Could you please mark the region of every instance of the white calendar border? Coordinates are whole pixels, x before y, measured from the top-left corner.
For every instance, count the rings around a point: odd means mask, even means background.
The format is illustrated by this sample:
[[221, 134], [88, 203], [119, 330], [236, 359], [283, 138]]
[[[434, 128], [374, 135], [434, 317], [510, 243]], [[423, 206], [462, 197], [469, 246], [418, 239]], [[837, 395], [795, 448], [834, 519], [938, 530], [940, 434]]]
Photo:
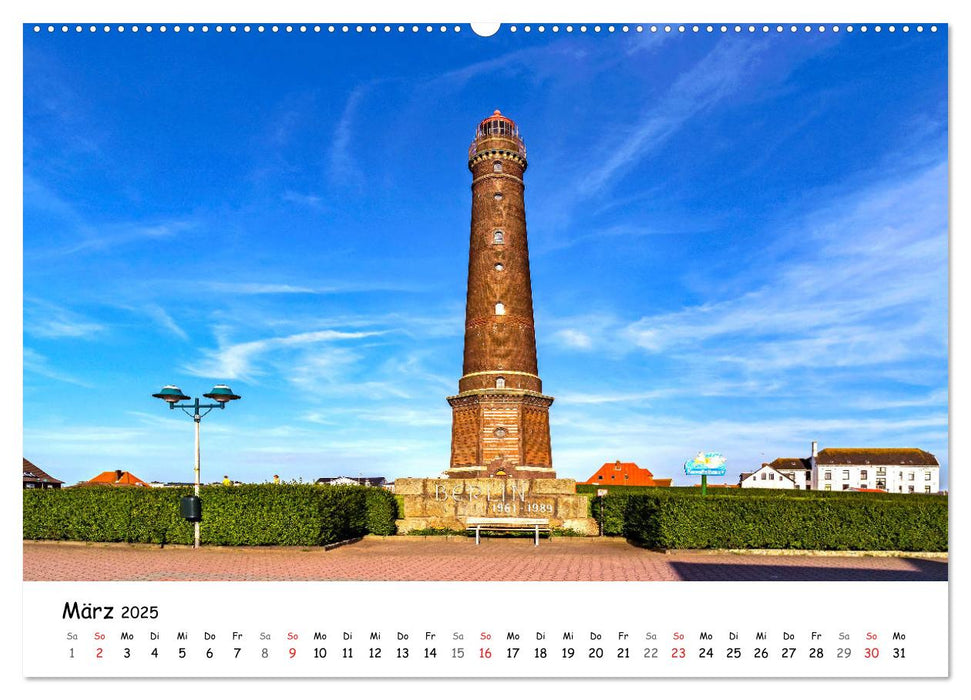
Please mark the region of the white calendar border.
[[[3, 165], [6, 171], [4, 205], [7, 253], [4, 257], [5, 329], [20, 330], [21, 316], [15, 301], [21, 301], [21, 247], [18, 235], [22, 213], [22, 173], [19, 157], [22, 153], [21, 23], [45, 17], [76, 21], [196, 21], [309, 20], [317, 18], [333, 21], [502, 21], [621, 22], [760, 21], [949, 21], [953, 76], [967, 76], [967, 52], [960, 39], [967, 30], [955, 3], [931, 0], [918, 3], [889, 0], [871, 8], [859, 8], [842, 0], [816, 0], [809, 11], [763, 0], [742, 0], [728, 4], [711, 0], [660, 5], [609, 0], [544, 9], [542, 3], [525, 0], [494, 0], [458, 5], [442, 0], [413, 0], [404, 5], [388, 1], [353, 4], [313, 13], [299, 0], [230, 3], [172, 0], [159, 7], [95, 0], [78, 3], [67, 0], [17, 1], [2, 10], [3, 91], [17, 107], [4, 111]], [[147, 683], [137, 681], [25, 682], [21, 677], [16, 630], [9, 632], [4, 655], [5, 676], [31, 697], [113, 696], [135, 692], [144, 698], [213, 691], [260, 698], [271, 692], [311, 691], [310, 681], [268, 681], [236, 680]], [[371, 690], [393, 694], [395, 698], [426, 697], [430, 693], [494, 698], [497, 692], [551, 690], [564, 697], [584, 697], [598, 691], [601, 681], [524, 681], [472, 684], [461, 681], [443, 680], [430, 683], [372, 681]], [[762, 680], [732, 682], [729, 691], [754, 691], [760, 694], [785, 693], [787, 697], [813, 697], [839, 689], [855, 693], [875, 691], [885, 697], [908, 697], [923, 691], [925, 682], [891, 681], [839, 681], [812, 683]], [[951, 366], [951, 432], [949, 465], [959, 464], [969, 452], [963, 437], [968, 422], [961, 399], [968, 394], [968, 370], [956, 361]], [[967, 679], [970, 672], [953, 661], [968, 658], [970, 648], [953, 624], [966, 610], [966, 604], [951, 592], [951, 682], [930, 684], [925, 690], [950, 696], [956, 689], [955, 679]], [[967, 184], [961, 176], [968, 151], [957, 118], [967, 114], [967, 93], [952, 76], [950, 86], [953, 183]], [[655, 692], [695, 695], [724, 692], [718, 681], [670, 680], [642, 686], [635, 681], [611, 683], [606, 692]], [[21, 544], [13, 539], [20, 530], [21, 499], [12, 482], [7, 491], [9, 501], [3, 513], [9, 536], [3, 539], [7, 561], [22, 561]], [[17, 369], [22, 357], [21, 334], [9, 331], [2, 351], [7, 367], [8, 404], [22, 403]], [[8, 465], [20, 459], [22, 417], [18, 414], [4, 421], [5, 455]], [[952, 312], [950, 330], [952, 358], [966, 353], [968, 324]], [[951, 234], [951, 273], [970, 265], [966, 242]], [[20, 600], [22, 570], [9, 566], [3, 589], [8, 601]], [[952, 308], [966, 311], [969, 283], [952, 273]], [[361, 692], [360, 681], [330, 681], [316, 692]], [[968, 510], [952, 506], [952, 531], [967, 532]], [[950, 562], [951, 583], [964, 579], [966, 568], [960, 556]], [[960, 494], [961, 470], [950, 469], [949, 486], [952, 494]], [[960, 223], [961, 199], [953, 198], [951, 230]]]

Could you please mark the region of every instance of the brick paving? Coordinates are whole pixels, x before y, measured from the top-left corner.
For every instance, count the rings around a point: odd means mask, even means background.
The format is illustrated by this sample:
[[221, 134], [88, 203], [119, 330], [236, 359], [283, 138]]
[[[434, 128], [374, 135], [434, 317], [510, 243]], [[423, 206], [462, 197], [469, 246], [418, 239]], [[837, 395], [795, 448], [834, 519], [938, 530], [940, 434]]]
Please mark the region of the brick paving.
[[767, 580], [804, 581], [947, 581], [947, 559], [923, 559], [919, 557], [764, 555], [695, 552], [661, 553], [641, 549], [622, 540], [556, 538], [534, 547], [530, 539], [487, 538], [477, 547], [472, 539], [432, 537], [428, 538], [369, 538], [332, 549], [289, 547], [204, 547], [199, 550], [184, 547], [114, 544], [24, 542], [24, 580], [119, 580], [142, 581], [179, 580], [308, 580], [619, 581], [744, 581]]

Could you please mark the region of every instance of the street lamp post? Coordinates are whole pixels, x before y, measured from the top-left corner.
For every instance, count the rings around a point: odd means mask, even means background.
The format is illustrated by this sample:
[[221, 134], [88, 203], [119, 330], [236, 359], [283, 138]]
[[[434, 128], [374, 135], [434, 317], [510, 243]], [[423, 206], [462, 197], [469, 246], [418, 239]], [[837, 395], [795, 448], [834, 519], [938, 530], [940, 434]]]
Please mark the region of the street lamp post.
[[[239, 395], [234, 394], [227, 385], [217, 385], [208, 393], [203, 396], [216, 402], [212, 404], [201, 404], [199, 398], [191, 399], [192, 403], [186, 404], [178, 403], [182, 401], [189, 401], [190, 397], [183, 394], [179, 387], [172, 385], [167, 385], [158, 393], [151, 395], [167, 402], [170, 409], [178, 408], [194, 419], [195, 427], [194, 484], [194, 494], [197, 500], [200, 495], [201, 474], [200, 431], [201, 419], [215, 408], [224, 409], [229, 401], [241, 399]], [[198, 548], [200, 544], [200, 519], [196, 518], [194, 522], [194, 547]]]

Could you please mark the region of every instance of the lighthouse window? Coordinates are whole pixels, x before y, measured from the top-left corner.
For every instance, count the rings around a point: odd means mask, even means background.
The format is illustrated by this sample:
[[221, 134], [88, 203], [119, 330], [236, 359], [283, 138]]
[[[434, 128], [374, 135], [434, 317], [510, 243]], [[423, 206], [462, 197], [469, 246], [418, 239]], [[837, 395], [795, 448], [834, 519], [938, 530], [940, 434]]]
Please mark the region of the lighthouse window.
[[494, 195], [494, 199], [497, 201], [499, 201], [503, 199], [503, 197], [502, 193], [496, 192]]
[[502, 172], [502, 165], [501, 161], [495, 161], [493, 164], [493, 171], [496, 172]]
[[496, 263], [495, 266], [495, 270], [500, 272], [503, 271], [504, 267], [502, 263]]
[[503, 303], [501, 302], [497, 302], [495, 306], [495, 314], [498, 315], [504, 315], [505, 313], [505, 308]]
[[496, 382], [496, 387], [497, 389], [501, 389], [505, 388], [505, 381], [504, 377], [497, 377]]
[[502, 231], [495, 231], [493, 235], [494, 244], [504, 244], [504, 235]]

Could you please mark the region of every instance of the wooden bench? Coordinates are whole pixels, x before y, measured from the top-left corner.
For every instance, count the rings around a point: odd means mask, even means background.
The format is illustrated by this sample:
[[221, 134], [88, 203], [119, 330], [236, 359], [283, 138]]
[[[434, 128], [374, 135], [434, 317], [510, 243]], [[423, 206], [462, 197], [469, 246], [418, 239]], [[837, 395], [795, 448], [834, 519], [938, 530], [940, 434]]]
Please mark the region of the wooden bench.
[[480, 545], [480, 534], [481, 530], [492, 531], [530, 531], [534, 533], [534, 547], [539, 545], [539, 533], [542, 531], [551, 533], [552, 529], [548, 519], [514, 518], [467, 518], [467, 530], [475, 530], [476, 545]]

